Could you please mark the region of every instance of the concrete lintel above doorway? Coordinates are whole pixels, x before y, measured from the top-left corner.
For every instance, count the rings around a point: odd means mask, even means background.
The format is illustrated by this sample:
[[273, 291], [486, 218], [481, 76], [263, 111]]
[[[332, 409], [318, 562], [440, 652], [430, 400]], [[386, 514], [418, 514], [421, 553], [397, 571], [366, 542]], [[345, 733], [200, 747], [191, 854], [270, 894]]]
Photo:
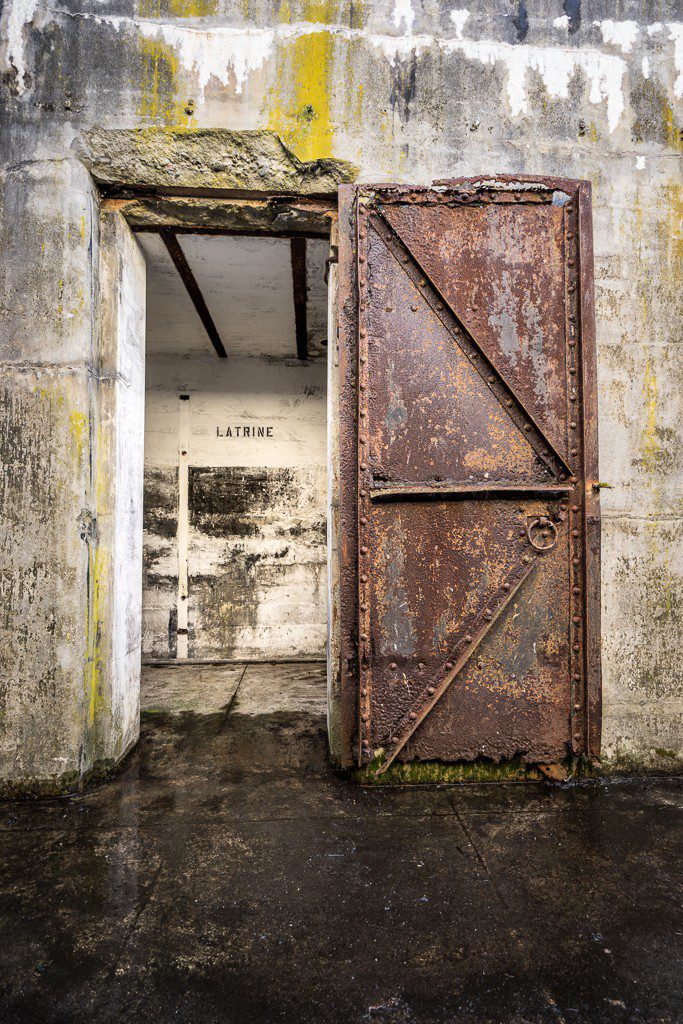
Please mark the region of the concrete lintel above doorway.
[[130, 129], [109, 129], [94, 127], [77, 141], [74, 147], [102, 190], [133, 187], [151, 190], [205, 190], [255, 194], [281, 194], [322, 197], [336, 195], [337, 185], [355, 181], [358, 171], [350, 162], [331, 158], [302, 162], [287, 148], [277, 134], [268, 130], [186, 129], [170, 129], [158, 127]]

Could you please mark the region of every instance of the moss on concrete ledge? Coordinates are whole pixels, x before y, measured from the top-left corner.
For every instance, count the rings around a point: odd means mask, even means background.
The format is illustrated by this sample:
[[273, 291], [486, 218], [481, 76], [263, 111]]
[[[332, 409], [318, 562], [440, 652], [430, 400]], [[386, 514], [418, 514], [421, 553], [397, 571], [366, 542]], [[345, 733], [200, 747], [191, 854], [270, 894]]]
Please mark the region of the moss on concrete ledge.
[[635, 753], [618, 753], [605, 757], [601, 765], [602, 775], [655, 775], [666, 776], [683, 774], [683, 755], [676, 751], [664, 748], [653, 748], [646, 751]]
[[86, 788], [115, 776], [123, 767], [129, 755], [137, 744], [137, 737], [129, 746], [119, 759], [103, 759], [95, 764], [87, 771], [83, 773], [76, 771], [33, 779], [29, 778], [13, 780], [0, 779], [0, 800], [35, 800], [50, 799], [77, 794]]
[[303, 162], [288, 150], [276, 133], [265, 130], [233, 131], [222, 129], [204, 129], [200, 130], [158, 127], [134, 129], [108, 129], [95, 126], [74, 143], [74, 148], [99, 184], [113, 186], [143, 186], [155, 188], [217, 189], [291, 193], [301, 195], [328, 195], [335, 192], [339, 184], [355, 180], [358, 170], [348, 161], [329, 158]]

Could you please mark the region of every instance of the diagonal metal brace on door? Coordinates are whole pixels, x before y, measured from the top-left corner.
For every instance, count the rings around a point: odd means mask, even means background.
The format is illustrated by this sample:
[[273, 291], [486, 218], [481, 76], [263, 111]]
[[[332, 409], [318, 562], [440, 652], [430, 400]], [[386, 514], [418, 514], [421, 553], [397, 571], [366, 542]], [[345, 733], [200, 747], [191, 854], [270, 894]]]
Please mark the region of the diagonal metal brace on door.
[[423, 266], [392, 224], [387, 220], [380, 208], [375, 208], [372, 223], [375, 230], [401, 267], [468, 359], [518, 428], [523, 432], [548, 473], [563, 481], [573, 477], [573, 472], [507, 382], [504, 377], [451, 305], [438, 289]]
[[502, 583], [495, 601], [480, 614], [478, 628], [463, 638], [439, 673], [436, 681], [420, 694], [410, 710], [399, 723], [394, 732], [388, 753], [374, 774], [381, 776], [389, 767], [413, 734], [438, 702], [490, 630], [532, 573], [546, 548], [523, 557], [522, 564], [517, 566]]

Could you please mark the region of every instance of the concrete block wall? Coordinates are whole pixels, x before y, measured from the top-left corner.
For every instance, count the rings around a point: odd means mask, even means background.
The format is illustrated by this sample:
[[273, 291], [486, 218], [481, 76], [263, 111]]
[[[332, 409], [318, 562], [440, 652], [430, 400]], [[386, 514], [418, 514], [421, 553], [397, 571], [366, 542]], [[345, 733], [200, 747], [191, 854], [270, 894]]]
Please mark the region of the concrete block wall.
[[[145, 568], [143, 618], [143, 657], [159, 660], [177, 657], [178, 559], [185, 558], [188, 575], [188, 658], [193, 659], [271, 659], [324, 658], [326, 633], [326, 409], [324, 357], [302, 364], [295, 358], [235, 357], [220, 362], [214, 357], [189, 359], [157, 356], [149, 362], [146, 434]], [[177, 513], [179, 497], [178, 419], [187, 414], [187, 489], [184, 538], [165, 510]], [[246, 424], [250, 431], [261, 425], [270, 437], [225, 436]], [[188, 402], [179, 401], [179, 393], [189, 394]]]
[[[4, 194], [0, 329], [11, 402], [5, 415], [6, 464], [30, 467], [30, 476], [6, 469], [3, 499], [4, 591], [3, 757], [6, 765], [25, 757], [26, 771], [74, 769], [84, 734], [81, 667], [85, 648], [80, 595], [85, 569], [77, 526], [89, 480], [68, 424], [71, 411], [87, 416], [92, 400], [87, 366], [93, 335], [94, 189], [73, 157], [83, 133], [94, 127], [269, 128], [302, 159], [337, 157], [357, 163], [362, 179], [428, 182], [435, 178], [499, 172], [561, 174], [591, 180], [594, 193], [601, 476], [612, 488], [603, 492], [603, 588], [604, 752], [607, 763], [669, 767], [681, 749], [682, 676], [677, 655], [681, 640], [680, 524], [681, 520], [681, 99], [683, 95], [683, 30], [674, 0], [552, 0], [488, 0], [466, 9], [409, 0], [320, 0], [256, 0], [75, 0], [62, 10], [41, 0], [6, 0], [0, 19], [1, 145]], [[157, 138], [149, 160], [172, 185], [176, 171]], [[47, 365], [60, 394], [46, 390]]]

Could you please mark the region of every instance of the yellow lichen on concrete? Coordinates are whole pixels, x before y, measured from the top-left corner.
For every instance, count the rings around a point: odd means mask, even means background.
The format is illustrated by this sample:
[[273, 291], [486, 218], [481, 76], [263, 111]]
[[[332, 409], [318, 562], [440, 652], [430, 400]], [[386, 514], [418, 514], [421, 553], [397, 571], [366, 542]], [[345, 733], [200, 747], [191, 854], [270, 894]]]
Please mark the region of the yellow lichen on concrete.
[[656, 471], [660, 447], [660, 443], [657, 433], [657, 411], [658, 387], [656, 375], [649, 356], [646, 361], [643, 390], [645, 402], [645, 425], [643, 431], [643, 442], [642, 446], [643, 466], [647, 473], [651, 475]]
[[659, 230], [662, 250], [666, 258], [665, 266], [661, 268], [667, 275], [676, 293], [683, 284], [683, 190], [679, 182], [671, 182], [664, 187], [666, 206], [665, 215], [659, 223]]
[[683, 151], [683, 135], [679, 126], [676, 122], [674, 111], [668, 103], [665, 98], [662, 98], [662, 117], [667, 145], [678, 151]]
[[[644, 209], [640, 191], [636, 191], [634, 196], [633, 207], [634, 228], [633, 233], [633, 250], [639, 260], [643, 260], [644, 244]], [[643, 339], [647, 337], [650, 321], [650, 280], [645, 277], [639, 277], [637, 284], [637, 294], [641, 309], [641, 330]]]
[[101, 692], [101, 669], [102, 663], [101, 640], [101, 617], [102, 603], [101, 596], [104, 588], [105, 566], [104, 557], [96, 541], [89, 548], [89, 599], [87, 625], [86, 685], [88, 696], [88, 722], [90, 726], [94, 725], [97, 712], [104, 702]]
[[[335, 13], [333, 5], [325, 0], [309, 0], [304, 5], [304, 17], [306, 21], [323, 26], [319, 32], [308, 33], [283, 43], [278, 57], [277, 84], [270, 106], [268, 127], [278, 133], [286, 145], [302, 160], [313, 160], [331, 156], [333, 151], [333, 128], [331, 116], [331, 86], [334, 55], [334, 38], [325, 26], [334, 21]], [[280, 21], [289, 21], [291, 17], [289, 3], [285, 0], [280, 9]]]
[[[142, 58], [142, 74], [140, 84], [140, 99], [138, 113], [141, 120], [173, 126], [191, 127], [194, 122], [194, 103], [190, 98], [183, 100], [178, 97], [178, 59], [173, 49], [162, 41], [139, 36], [138, 43]], [[155, 0], [140, 0], [139, 15], [146, 18], [160, 18], [167, 16], [184, 18], [199, 17], [216, 13], [217, 0]]]
[[171, 16], [184, 18], [212, 16], [218, 13], [218, 0], [168, 0], [168, 9]]
[[215, 15], [218, 13], [218, 0], [140, 0], [139, 7], [139, 15], [146, 18], [158, 17], [197, 18]]
[[139, 37], [143, 68], [140, 89], [140, 101], [138, 113], [142, 120], [157, 122], [161, 120], [168, 125], [174, 125], [177, 107], [176, 101], [178, 61], [172, 49], [160, 41]]
[[105, 699], [102, 690], [102, 676], [103, 660], [102, 641], [103, 627], [109, 611], [106, 607], [109, 567], [108, 553], [100, 538], [100, 526], [107, 514], [108, 484], [107, 467], [109, 463], [109, 456], [100, 431], [96, 430], [94, 442], [95, 456], [93, 491], [95, 509], [94, 526], [88, 541], [88, 594], [86, 640], [86, 689], [88, 700], [88, 723], [91, 727], [95, 725], [97, 715], [105, 706]]
[[85, 414], [74, 410], [70, 415], [69, 420], [70, 432], [76, 448], [76, 461], [79, 465], [82, 459], [86, 437], [87, 419]]

